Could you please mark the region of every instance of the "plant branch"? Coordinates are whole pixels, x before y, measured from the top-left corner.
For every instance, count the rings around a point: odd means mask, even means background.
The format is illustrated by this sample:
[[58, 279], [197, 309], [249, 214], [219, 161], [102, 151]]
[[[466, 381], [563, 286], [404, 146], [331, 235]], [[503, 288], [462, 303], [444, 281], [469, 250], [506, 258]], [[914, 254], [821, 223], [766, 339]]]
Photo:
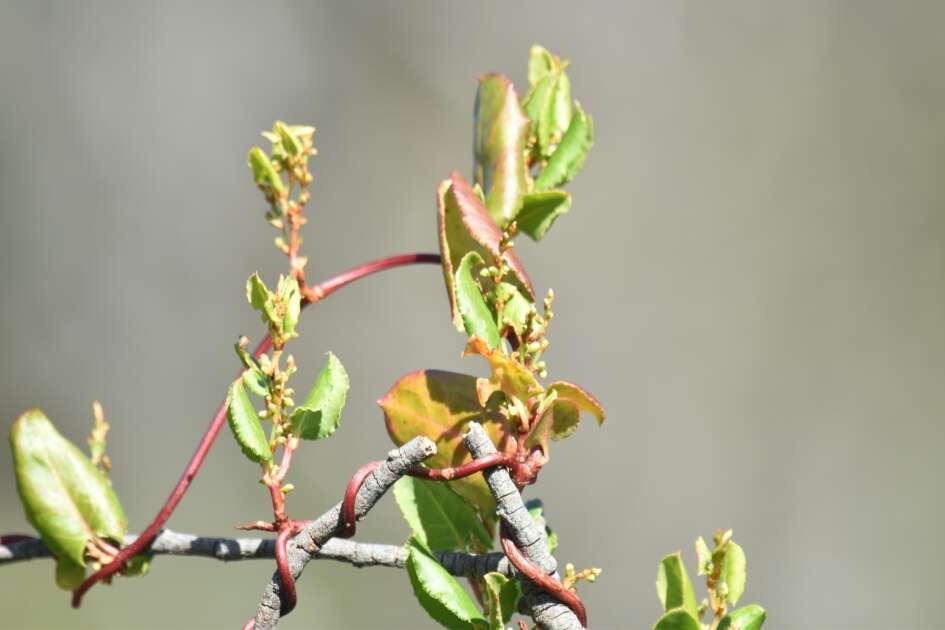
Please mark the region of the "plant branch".
[[[154, 519], [132, 544], [122, 549], [112, 561], [91, 575], [73, 592], [72, 606], [78, 608], [85, 593], [95, 584], [119, 572], [131, 558], [140, 553], [159, 533], [183, 497], [200, 468], [226, 419], [226, 400], [218, 408], [179, 480]], [[320, 284], [306, 289], [302, 307], [321, 300], [344, 286], [366, 276], [383, 270], [411, 264], [430, 263], [440, 263], [439, 254], [415, 253], [384, 258], [360, 265], [331, 278]], [[271, 336], [265, 335], [252, 353], [257, 358], [270, 349], [272, 345]]]
[[[508, 534], [502, 537], [511, 539], [527, 560], [549, 576], [553, 576], [554, 583], [559, 585], [556, 572], [556, 561], [549, 551], [544, 530], [532, 518], [524, 503], [519, 490], [513, 482], [508, 470], [502, 467], [493, 467], [483, 471], [486, 481], [497, 503], [497, 511]], [[538, 626], [546, 630], [577, 630], [584, 627], [575, 612], [540, 586], [529, 580], [523, 580], [523, 593], [525, 606]], [[495, 446], [479, 423], [470, 422], [468, 432], [464, 437], [466, 446], [475, 459], [486, 457], [497, 452]]]
[[[257, 559], [274, 559], [276, 546], [274, 539], [208, 537], [163, 530], [144, 551], [156, 555], [202, 557], [227, 562]], [[360, 542], [338, 538], [331, 538], [315, 552], [314, 559], [328, 559], [346, 563], [359, 568], [376, 566], [402, 569], [405, 565], [407, 552], [404, 546]], [[482, 576], [490, 572], [498, 572], [510, 576], [514, 574], [514, 568], [502, 554], [496, 552], [481, 554], [447, 551], [434, 551], [434, 556], [456, 577]], [[29, 536], [23, 536], [0, 546], [0, 566], [41, 558], [52, 558], [53, 554], [42, 540]], [[128, 535], [124, 542], [128, 546], [138, 538], [134, 535]]]
[[[389, 488], [412, 467], [436, 452], [436, 447], [427, 437], [417, 437], [389, 453], [386, 460], [374, 469], [361, 486], [356, 499], [356, 519], [362, 519]], [[342, 512], [342, 503], [340, 502], [307, 526], [287, 544], [287, 563], [294, 579], [298, 579], [307, 564], [322, 546], [346, 528]], [[281, 575], [276, 571], [267, 585], [257, 611], [254, 626], [256, 630], [267, 630], [276, 626], [280, 617], [284, 592]]]

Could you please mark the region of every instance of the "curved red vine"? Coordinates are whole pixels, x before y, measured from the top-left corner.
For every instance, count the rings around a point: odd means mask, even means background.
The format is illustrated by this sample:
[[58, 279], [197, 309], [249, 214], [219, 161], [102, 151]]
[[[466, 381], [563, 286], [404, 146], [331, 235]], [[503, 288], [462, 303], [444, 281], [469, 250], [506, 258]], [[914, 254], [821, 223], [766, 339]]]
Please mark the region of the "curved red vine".
[[466, 477], [491, 467], [510, 464], [513, 456], [503, 453], [495, 453], [459, 466], [439, 469], [433, 469], [420, 466], [414, 466], [409, 469], [407, 474], [414, 477], [438, 481], [447, 481]]
[[[113, 560], [91, 575], [73, 592], [71, 605], [78, 609], [85, 593], [98, 582], [107, 579], [121, 570], [129, 560], [145, 550], [157, 536], [183, 497], [200, 468], [226, 419], [226, 405], [225, 400], [218, 409], [176, 485], [156, 516], [135, 541], [120, 550]], [[305, 287], [305, 298], [302, 307], [319, 301], [352, 282], [381, 271], [411, 264], [437, 264], [441, 261], [440, 254], [415, 253], [388, 257], [362, 264], [312, 287]], [[271, 347], [271, 339], [266, 334], [252, 354], [257, 358]]]
[[294, 578], [288, 565], [287, 544], [288, 539], [295, 533], [294, 528], [288, 525], [280, 530], [277, 536], [275, 546], [275, 555], [277, 567], [282, 583], [281, 604], [280, 615], [284, 616], [290, 613], [295, 607], [297, 603], [297, 593]]
[[344, 538], [350, 538], [356, 533], [356, 513], [355, 508], [356, 498], [359, 490], [368, 476], [383, 462], [379, 461], [372, 461], [359, 468], [349, 482], [346, 489], [341, 509], [341, 513], [343, 528], [337, 535], [337, 537]]
[[505, 554], [513, 565], [523, 576], [573, 611], [583, 627], [587, 628], [587, 615], [585, 606], [577, 594], [567, 589], [560, 582], [548, 575], [539, 567], [528, 559], [509, 536], [504, 525], [500, 533], [500, 541]]

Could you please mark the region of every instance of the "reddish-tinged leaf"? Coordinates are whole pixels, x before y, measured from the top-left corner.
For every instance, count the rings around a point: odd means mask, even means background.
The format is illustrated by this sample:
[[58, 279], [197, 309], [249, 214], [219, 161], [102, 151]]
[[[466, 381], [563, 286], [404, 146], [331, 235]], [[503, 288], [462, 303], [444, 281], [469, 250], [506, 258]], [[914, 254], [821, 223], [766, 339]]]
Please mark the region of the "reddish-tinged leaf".
[[[500, 247], [502, 232], [489, 215], [481, 199], [460, 174], [454, 171], [449, 179], [442, 182], [438, 188], [438, 228], [444, 275], [450, 300], [454, 326], [460, 331], [464, 331], [463, 321], [456, 304], [455, 287], [455, 273], [464, 255], [471, 251], [477, 252], [488, 265], [494, 265], [502, 254]], [[512, 272], [508, 279], [528, 298], [534, 301], [534, 290], [521, 262], [514, 249], [504, 252], [504, 261]]]
[[521, 208], [523, 195], [528, 191], [528, 176], [525, 161], [525, 149], [530, 124], [512, 84], [508, 78], [498, 73], [481, 76], [475, 107], [475, 135], [474, 139], [475, 179], [485, 193], [487, 207], [491, 216], [500, 227], [504, 227], [514, 219]]
[[488, 388], [480, 386], [480, 395], [486, 398], [497, 389], [502, 391], [510, 398], [516, 398], [523, 402], [527, 402], [529, 398], [543, 391], [542, 387], [528, 369], [516, 360], [503, 353], [501, 349], [490, 349], [484, 341], [476, 336], [469, 340], [463, 356], [474, 354], [482, 356], [489, 362], [492, 373], [490, 381], [493, 388], [490, 392]]
[[598, 400], [581, 387], [564, 381], [558, 381], [548, 386], [547, 396], [554, 395], [555, 399], [548, 407], [530, 433], [526, 443], [526, 447], [540, 446], [547, 457], [549, 453], [549, 442], [563, 439], [571, 435], [579, 424], [581, 412], [592, 413], [601, 425], [605, 418], [604, 411]]
[[580, 415], [576, 406], [568, 400], [560, 400], [556, 399], [542, 415], [530, 432], [525, 444], [528, 449], [539, 445], [546, 456], [550, 455], [549, 446], [550, 441], [558, 441], [572, 434], [576, 429], [580, 420]]
[[[378, 403], [384, 411], [386, 427], [395, 444], [400, 445], [417, 436], [426, 436], [436, 443], [437, 453], [423, 462], [429, 467], [436, 468], [457, 466], [472, 460], [461, 439], [470, 421], [479, 421], [501, 451], [509, 446], [507, 424], [495, 409], [484, 410], [478, 401], [475, 376], [435, 370], [421, 370], [402, 377]], [[495, 506], [494, 500], [482, 476], [477, 474], [466, 478], [449, 482], [456, 491], [479, 510], [486, 519]]]
[[604, 423], [605, 417], [605, 412], [601, 404], [594, 396], [578, 385], [564, 381], [558, 381], [548, 386], [548, 390], [556, 392], [558, 400], [566, 400], [574, 404], [580, 411], [590, 413], [596, 417], [599, 425]]

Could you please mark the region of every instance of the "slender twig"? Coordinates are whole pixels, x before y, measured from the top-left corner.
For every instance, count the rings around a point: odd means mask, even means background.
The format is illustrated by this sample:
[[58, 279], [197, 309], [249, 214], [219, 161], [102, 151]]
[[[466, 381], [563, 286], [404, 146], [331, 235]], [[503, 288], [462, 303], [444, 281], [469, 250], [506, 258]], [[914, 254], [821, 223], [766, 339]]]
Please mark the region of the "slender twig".
[[[540, 627], [547, 630], [576, 630], [585, 627], [577, 614], [557, 597], [563, 587], [557, 579], [556, 569], [557, 563], [548, 548], [544, 528], [539, 526], [531, 516], [507, 469], [503, 467], [492, 467], [484, 471], [485, 479], [497, 503], [497, 511], [507, 531], [503, 535], [517, 550], [521, 550], [523, 558], [540, 572], [552, 577], [553, 586], [547, 583], [539, 584], [526, 579], [522, 581], [524, 602], [531, 616]], [[490, 456], [497, 452], [495, 446], [479, 423], [469, 422], [469, 432], [464, 436], [466, 447], [475, 459]], [[529, 566], [527, 576], [535, 570]]]
[[402, 255], [392, 256], [368, 262], [341, 273], [315, 286], [305, 288], [303, 294], [306, 300], [313, 303], [321, 300], [343, 287], [362, 278], [387, 269], [414, 264], [440, 264], [441, 258], [439, 254], [429, 253], [413, 253]]
[[[259, 559], [273, 559], [275, 555], [275, 541], [271, 538], [242, 538], [208, 537], [163, 530], [146, 549], [146, 553], [162, 556], [178, 556], [201, 557], [226, 562]], [[374, 567], [404, 568], [407, 554], [405, 546], [360, 542], [339, 538], [330, 538], [315, 552], [314, 558], [343, 562], [359, 568]], [[503, 554], [496, 552], [481, 554], [435, 550], [434, 555], [452, 575], [459, 577], [481, 576], [492, 571], [510, 576], [514, 574], [514, 568]], [[53, 554], [41, 539], [24, 535], [0, 545], [0, 566], [37, 559], [53, 558]], [[128, 535], [124, 541], [127, 546], [138, 538], [134, 535]]]
[[[188, 489], [204, 461], [226, 419], [226, 402], [224, 401], [219, 407], [179, 480], [156, 516], [135, 542], [121, 550], [112, 561], [91, 575], [73, 592], [72, 607], [79, 607], [84, 595], [95, 583], [108, 578], [121, 570], [130, 559], [141, 552], [159, 533]], [[439, 254], [416, 253], [385, 258], [360, 265], [331, 278], [307, 290], [302, 306], [317, 302], [346, 285], [366, 276], [383, 270], [411, 264], [440, 263]], [[259, 357], [271, 348], [272, 340], [268, 334], [261, 339], [252, 356]]]

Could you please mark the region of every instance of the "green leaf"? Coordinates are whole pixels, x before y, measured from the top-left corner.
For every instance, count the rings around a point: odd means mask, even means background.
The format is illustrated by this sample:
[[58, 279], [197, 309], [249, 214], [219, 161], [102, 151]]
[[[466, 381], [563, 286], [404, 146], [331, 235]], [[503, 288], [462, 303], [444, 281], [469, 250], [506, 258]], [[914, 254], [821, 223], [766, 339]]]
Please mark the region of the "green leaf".
[[531, 134], [536, 139], [537, 157], [547, 158], [555, 146], [560, 142], [572, 119], [571, 83], [565, 71], [568, 63], [538, 46], [539, 52], [533, 46], [533, 53], [530, 57], [529, 72], [531, 88], [523, 104], [524, 109], [531, 120]]
[[529, 83], [533, 87], [546, 76], [555, 68], [555, 59], [553, 54], [539, 44], [534, 44], [529, 50], [528, 77]]
[[549, 405], [529, 433], [525, 446], [529, 448], [537, 446], [541, 447], [546, 456], [550, 454], [550, 441], [558, 441], [571, 435], [576, 429], [580, 420], [580, 415], [576, 405], [566, 400], [560, 400], [556, 399]]
[[462, 318], [456, 303], [455, 273], [464, 255], [473, 251], [479, 254], [488, 266], [494, 266], [501, 258], [511, 272], [507, 278], [528, 300], [534, 300], [534, 290], [521, 262], [513, 248], [502, 252], [500, 247], [502, 232], [490, 216], [481, 199], [460, 174], [453, 171], [450, 179], [442, 182], [438, 189], [438, 227], [443, 269], [452, 311], [454, 325], [460, 332], [465, 330]]
[[268, 393], [268, 378], [262, 372], [257, 369], [245, 369], [241, 377], [245, 386], [253, 393], [261, 397], [265, 397]]
[[605, 420], [605, 412], [600, 402], [590, 393], [578, 385], [565, 381], [558, 381], [548, 385], [548, 390], [557, 393], [557, 400], [571, 402], [579, 411], [589, 413], [597, 419], [599, 425], [602, 425]]
[[293, 134], [285, 123], [281, 121], [277, 121], [274, 126], [274, 131], [278, 136], [282, 146], [288, 155], [294, 157], [298, 155], [302, 152], [302, 144]]
[[549, 159], [545, 167], [535, 180], [534, 187], [536, 191], [546, 191], [562, 185], [571, 180], [581, 168], [593, 143], [593, 123], [591, 117], [585, 114], [578, 103], [575, 103], [575, 111], [570, 124], [562, 140]]
[[[496, 407], [483, 408], [479, 403], [475, 377], [467, 375], [435, 370], [423, 370], [404, 375], [378, 403], [383, 410], [387, 430], [393, 442], [399, 446], [420, 435], [428, 437], [436, 443], [437, 453], [424, 461], [430, 468], [455, 467], [472, 460], [461, 438], [471, 420], [480, 422], [501, 452], [511, 447], [506, 421]], [[495, 501], [481, 473], [448, 482], [451, 487], [477, 508], [482, 516], [491, 514], [495, 507]]]
[[726, 601], [734, 606], [744, 592], [746, 580], [746, 557], [742, 548], [733, 541], [729, 541], [726, 545], [722, 566], [721, 577], [727, 588]]
[[569, 193], [559, 190], [550, 190], [546, 191], [530, 193], [524, 197], [522, 210], [516, 219], [519, 230], [527, 234], [535, 241], [540, 241], [551, 227], [559, 215], [566, 213], [570, 209], [572, 201]]
[[105, 460], [105, 455], [107, 444], [107, 434], [110, 428], [105, 418], [104, 411], [101, 405], [98, 401], [93, 401], [93, 426], [87, 441], [91, 463], [97, 466]]
[[84, 566], [77, 564], [72, 560], [64, 556], [56, 559], [55, 574], [55, 582], [59, 588], [70, 591], [76, 589], [84, 581], [86, 570]]
[[269, 187], [277, 193], [282, 194], [286, 193], [286, 188], [280, 176], [276, 171], [269, 157], [258, 147], [253, 147], [249, 150], [248, 157], [248, 161], [249, 165], [253, 171], [255, 183], [259, 186], [263, 188]]
[[502, 574], [498, 573], [486, 573], [483, 578], [486, 588], [490, 628], [494, 630], [502, 630], [517, 609], [517, 602], [521, 595], [521, 591], [517, 580], [511, 580]]
[[294, 434], [302, 439], [317, 440], [327, 438], [333, 434], [340, 424], [342, 411], [350, 385], [349, 377], [344, 367], [335, 355], [329, 352], [326, 362], [304, 402], [291, 413], [290, 420]]
[[494, 289], [495, 296], [494, 300], [503, 302], [504, 306], [499, 313], [499, 329], [503, 331], [507, 325], [519, 334], [523, 332], [529, 313], [534, 310], [534, 306], [514, 285], [507, 282], [501, 282]]
[[480, 355], [489, 363], [492, 373], [489, 383], [489, 387], [483, 389], [480, 384], [479, 389], [479, 402], [484, 405], [494, 391], [501, 390], [509, 399], [516, 398], [523, 402], [528, 401], [533, 395], [541, 393], [543, 389], [536, 379], [533, 373], [515, 359], [507, 355], [500, 349], [490, 349], [479, 337], [473, 337], [467, 343], [463, 356]]
[[704, 539], [700, 535], [695, 542], [695, 550], [697, 558], [698, 568], [698, 575], [710, 575], [712, 564], [712, 555]]
[[660, 564], [656, 583], [658, 596], [663, 607], [667, 611], [676, 608], [681, 608], [698, 620], [698, 606], [692, 586], [684, 565], [680, 551], [665, 557]]
[[247, 299], [253, 308], [261, 313], [264, 321], [269, 327], [281, 327], [281, 323], [275, 305], [275, 297], [269, 290], [261, 279], [258, 272], [253, 274], [247, 279], [246, 290]]
[[421, 541], [413, 537], [408, 540], [406, 567], [414, 593], [421, 605], [434, 620], [447, 628], [464, 630], [470, 628], [488, 627], [488, 623], [470, 596], [457, 581], [436, 559]]
[[760, 606], [756, 604], [750, 604], [731, 612], [722, 619], [719, 626], [719, 630], [760, 630], [766, 618], [766, 611]]
[[416, 538], [431, 548], [439, 550], [465, 550], [470, 540], [475, 537], [481, 549], [490, 550], [493, 544], [492, 538], [482, 524], [472, 507], [444, 483], [404, 476], [394, 485], [394, 495], [401, 512]]
[[486, 194], [486, 205], [493, 220], [503, 228], [514, 219], [521, 207], [521, 198], [527, 190], [527, 174], [525, 160], [525, 147], [528, 135], [529, 121], [521, 106], [513, 85], [507, 77], [497, 74], [481, 76], [475, 104], [475, 135], [474, 140], [475, 180]]
[[296, 278], [289, 276], [280, 276], [275, 294], [268, 289], [256, 272], [247, 279], [246, 290], [247, 299], [254, 309], [261, 313], [263, 322], [267, 324], [274, 339], [285, 341], [298, 335], [295, 330], [300, 316], [301, 306], [301, 295]]
[[543, 502], [539, 499], [533, 499], [526, 502], [526, 506], [532, 518], [539, 526], [543, 528], [546, 534], [547, 542], [549, 553], [553, 554], [558, 546], [558, 538], [556, 533], [549, 526], [543, 512]]
[[227, 411], [228, 423], [233, 434], [246, 457], [255, 462], [260, 463], [272, 461], [272, 452], [256, 411], [244, 387], [242, 378], [238, 378], [230, 386], [227, 397]]
[[233, 346], [245, 369], [242, 376], [245, 386], [253, 393], [260, 396], [264, 396], [268, 393], [269, 383], [269, 379], [267, 375], [262, 372], [256, 359], [242, 346], [239, 341]]
[[525, 445], [529, 447], [540, 445], [547, 456], [550, 441], [558, 441], [571, 435], [579, 425], [581, 412], [592, 413], [601, 425], [605, 418], [605, 413], [601, 405], [594, 396], [579, 386], [565, 381], [558, 381], [548, 386], [546, 396], [555, 395], [554, 399], [541, 416], [530, 432]]
[[701, 623], [686, 610], [682, 608], [676, 608], [666, 612], [657, 622], [654, 626], [653, 630], [702, 630]]
[[[106, 476], [71, 442], [63, 437], [39, 408], [24, 413], [14, 422], [10, 436], [17, 487], [27, 519], [60, 562], [68, 560], [74, 565], [85, 567], [85, 548], [96, 537], [120, 545], [127, 530], [127, 521], [117, 497]], [[77, 574], [74, 568], [64, 564], [60, 570], [63, 578]]]
[[144, 553], [137, 555], [130, 559], [123, 569], [121, 570], [121, 574], [128, 577], [143, 577], [148, 573], [153, 558], [153, 554]]
[[500, 334], [493, 315], [486, 303], [476, 277], [475, 269], [482, 267], [484, 262], [481, 256], [475, 252], [469, 252], [463, 257], [457, 270], [455, 279], [457, 307], [463, 319], [465, 330], [470, 337], [477, 336], [483, 339], [490, 349], [494, 349], [500, 345]]
[[301, 307], [301, 294], [296, 278], [289, 276], [280, 277], [277, 289], [277, 297], [282, 307], [281, 328], [285, 338], [293, 337], [297, 336], [295, 329], [300, 317]]

